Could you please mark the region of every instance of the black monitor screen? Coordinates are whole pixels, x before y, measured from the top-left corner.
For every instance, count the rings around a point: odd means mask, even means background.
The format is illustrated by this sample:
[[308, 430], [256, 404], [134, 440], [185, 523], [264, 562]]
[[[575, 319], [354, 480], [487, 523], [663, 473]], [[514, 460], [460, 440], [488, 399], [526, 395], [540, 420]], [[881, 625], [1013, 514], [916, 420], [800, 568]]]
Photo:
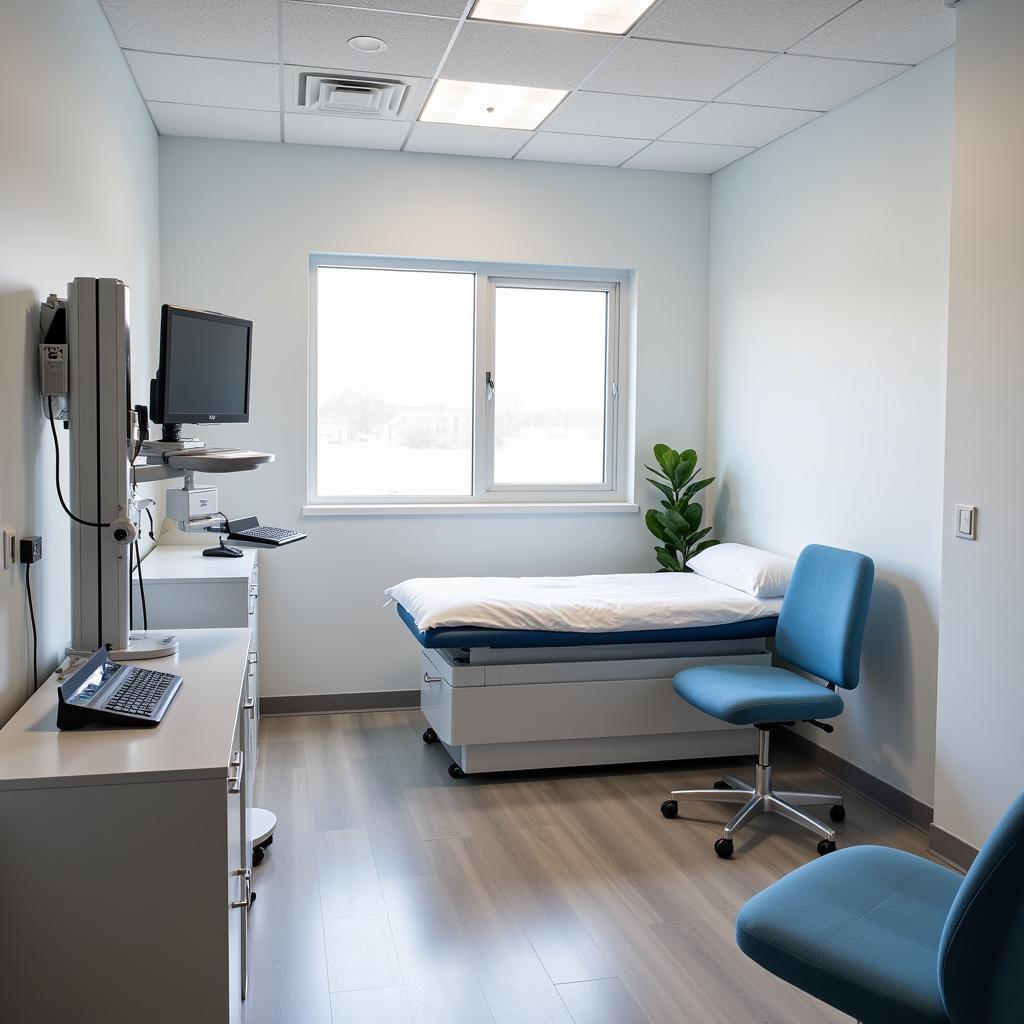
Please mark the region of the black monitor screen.
[[160, 362], [159, 375], [163, 423], [247, 422], [249, 417], [249, 384], [252, 322], [208, 312], [185, 309], [164, 305], [162, 312]]

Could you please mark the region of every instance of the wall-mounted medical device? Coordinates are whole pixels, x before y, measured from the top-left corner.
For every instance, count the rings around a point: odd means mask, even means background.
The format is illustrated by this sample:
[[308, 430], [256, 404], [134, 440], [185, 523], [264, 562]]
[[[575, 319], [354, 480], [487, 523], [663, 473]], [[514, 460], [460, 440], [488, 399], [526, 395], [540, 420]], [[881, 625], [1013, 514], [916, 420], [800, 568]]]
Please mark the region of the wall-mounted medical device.
[[153, 502], [135, 497], [138, 483], [181, 478], [184, 488], [168, 492], [168, 512], [183, 530], [225, 531], [228, 525], [219, 513], [216, 487], [195, 485], [194, 474], [247, 471], [274, 460], [273, 454], [232, 450], [207, 450], [201, 441], [181, 441], [180, 423], [247, 421], [252, 322], [221, 315], [166, 306], [162, 307], [161, 360], [153, 390], [164, 431], [163, 442], [145, 441], [144, 408], [132, 406], [130, 388], [129, 289], [117, 279], [77, 278], [69, 284], [66, 301], [51, 295], [41, 307], [40, 384], [44, 411], [57, 446], [55, 421], [63, 419], [70, 430], [70, 489], [65, 503], [58, 470], [58, 495], [72, 522], [72, 636], [69, 650], [87, 654], [105, 646], [113, 658], [122, 660], [164, 656], [178, 647], [174, 635], [130, 629], [132, 559], [139, 563], [139, 512]]

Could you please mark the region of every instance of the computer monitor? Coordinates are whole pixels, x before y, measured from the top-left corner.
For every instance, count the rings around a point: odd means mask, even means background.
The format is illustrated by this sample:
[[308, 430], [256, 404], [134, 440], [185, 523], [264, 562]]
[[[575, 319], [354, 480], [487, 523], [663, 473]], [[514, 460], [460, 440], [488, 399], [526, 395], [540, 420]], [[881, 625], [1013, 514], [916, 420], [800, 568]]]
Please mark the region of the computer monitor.
[[162, 306], [159, 367], [152, 383], [150, 419], [163, 424], [163, 440], [180, 440], [180, 425], [186, 423], [248, 422], [252, 321], [206, 311], [187, 309], [166, 304]]

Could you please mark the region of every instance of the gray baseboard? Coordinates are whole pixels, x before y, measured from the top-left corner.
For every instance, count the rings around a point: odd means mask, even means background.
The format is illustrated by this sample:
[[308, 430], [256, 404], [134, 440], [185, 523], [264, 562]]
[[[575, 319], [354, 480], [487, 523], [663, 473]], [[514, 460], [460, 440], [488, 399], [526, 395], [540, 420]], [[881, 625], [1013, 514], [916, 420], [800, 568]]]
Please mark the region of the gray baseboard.
[[979, 851], [957, 836], [932, 823], [929, 829], [929, 848], [932, 853], [957, 868], [965, 872], [969, 869]]
[[412, 709], [420, 707], [420, 690], [401, 690], [395, 691], [349, 693], [343, 694], [264, 696], [260, 698], [260, 716], [324, 714], [365, 711]]
[[932, 825], [933, 810], [930, 806], [815, 743], [806, 737], [790, 729], [778, 733], [778, 740], [805, 759], [846, 786], [856, 790], [871, 800], [922, 830], [927, 832]]

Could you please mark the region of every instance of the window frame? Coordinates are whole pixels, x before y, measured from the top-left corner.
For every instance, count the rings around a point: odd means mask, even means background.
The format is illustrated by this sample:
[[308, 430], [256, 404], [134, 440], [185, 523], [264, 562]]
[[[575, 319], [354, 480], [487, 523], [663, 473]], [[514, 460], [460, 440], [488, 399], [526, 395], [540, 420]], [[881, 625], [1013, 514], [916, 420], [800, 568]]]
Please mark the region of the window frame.
[[[307, 424], [307, 500], [303, 513], [313, 515], [412, 513], [611, 510], [634, 510], [628, 446], [631, 433], [631, 364], [630, 307], [632, 275], [628, 270], [348, 254], [310, 253], [309, 261]], [[388, 495], [366, 496], [323, 495], [317, 492], [318, 432], [318, 330], [318, 272], [320, 268], [400, 270], [474, 274], [473, 387], [471, 421], [471, 495]], [[495, 373], [495, 289], [499, 287], [542, 288], [599, 291], [606, 293], [604, 482], [599, 484], [494, 484], [494, 459], [495, 402], [488, 400], [487, 372]]]

